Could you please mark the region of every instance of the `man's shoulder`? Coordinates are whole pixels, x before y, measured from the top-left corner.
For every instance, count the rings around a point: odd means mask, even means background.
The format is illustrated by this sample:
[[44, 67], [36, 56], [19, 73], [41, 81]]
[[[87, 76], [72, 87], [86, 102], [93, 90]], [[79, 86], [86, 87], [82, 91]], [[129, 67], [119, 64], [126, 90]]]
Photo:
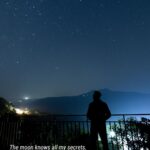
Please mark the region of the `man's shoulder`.
[[100, 99], [101, 100], [94, 102], [96, 101], [92, 101], [89, 105], [90, 106], [96, 106], [94, 105], [99, 106], [97, 105], [103, 106], [107, 106], [106, 102], [104, 102], [104, 101]]
[[91, 106], [95, 103], [93, 101], [89, 103], [89, 106]]
[[100, 100], [100, 103], [103, 105], [107, 105], [106, 102], [105, 102], [102, 100]]

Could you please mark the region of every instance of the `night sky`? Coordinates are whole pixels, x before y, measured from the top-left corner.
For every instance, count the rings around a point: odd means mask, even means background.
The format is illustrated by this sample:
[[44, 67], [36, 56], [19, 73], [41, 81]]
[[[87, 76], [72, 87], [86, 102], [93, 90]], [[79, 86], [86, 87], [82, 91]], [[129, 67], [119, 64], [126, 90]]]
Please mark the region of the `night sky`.
[[25, 97], [34, 98], [53, 96], [58, 96], [77, 95], [95, 89], [100, 89], [107, 88], [112, 90], [127, 91], [133, 91], [146, 93], [150, 93], [150, 0], [0, 0], [0, 96], [10, 99], [17, 99]]

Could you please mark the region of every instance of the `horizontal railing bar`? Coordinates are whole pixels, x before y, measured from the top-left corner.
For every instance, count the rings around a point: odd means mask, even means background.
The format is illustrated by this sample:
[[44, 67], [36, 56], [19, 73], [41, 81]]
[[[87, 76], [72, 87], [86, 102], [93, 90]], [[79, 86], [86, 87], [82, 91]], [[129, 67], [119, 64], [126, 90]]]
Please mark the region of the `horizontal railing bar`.
[[[67, 116], [65, 117], [70, 116], [83, 116], [83, 117], [87, 115], [84, 114], [50, 114], [46, 115], [40, 115], [43, 116], [55, 116], [62, 117]], [[143, 113], [139, 114], [113, 114], [110, 116], [146, 116], [150, 115], [150, 113], [146, 114], [146, 113], [141, 114]]]
[[147, 114], [143, 113], [145, 114], [112, 114], [112, 116], [141, 116], [144, 115], [142, 116], [149, 115], [150, 115], [149, 113]]

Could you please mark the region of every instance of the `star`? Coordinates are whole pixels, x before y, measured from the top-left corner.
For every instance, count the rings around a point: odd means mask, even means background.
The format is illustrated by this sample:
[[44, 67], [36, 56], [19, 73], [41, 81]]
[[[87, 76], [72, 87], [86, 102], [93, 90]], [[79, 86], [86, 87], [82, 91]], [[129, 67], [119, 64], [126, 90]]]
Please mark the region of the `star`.
[[104, 8], [104, 4], [102, 2], [100, 5], [101, 8]]
[[33, 33], [31, 34], [33, 38], [34, 37], [36, 36], [36, 33]]
[[42, 12], [38, 12], [38, 16], [42, 16]]
[[10, 3], [8, 1], [4, 4], [9, 5], [10, 5]]
[[34, 10], [36, 8], [34, 4], [32, 7]]
[[61, 67], [57, 66], [56, 65], [55, 70], [59, 70], [60, 68]]
[[19, 59], [18, 61], [17, 59], [16, 64], [19, 65], [20, 63]]
[[23, 15], [26, 17], [28, 17], [28, 14]]

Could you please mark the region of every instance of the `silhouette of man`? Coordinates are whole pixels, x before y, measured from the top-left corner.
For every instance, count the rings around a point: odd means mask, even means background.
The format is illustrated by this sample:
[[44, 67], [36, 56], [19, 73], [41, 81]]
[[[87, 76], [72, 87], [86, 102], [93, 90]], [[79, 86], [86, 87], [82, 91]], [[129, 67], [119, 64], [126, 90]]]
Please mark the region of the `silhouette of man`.
[[93, 102], [90, 103], [89, 106], [87, 114], [87, 118], [91, 120], [91, 141], [90, 150], [95, 150], [99, 149], [97, 147], [98, 134], [100, 135], [103, 146], [103, 148], [104, 150], [108, 150], [108, 143], [107, 138], [106, 127], [105, 123], [108, 118], [110, 118], [111, 114], [111, 113], [106, 103], [104, 102], [100, 99], [101, 95], [102, 94], [98, 91], [95, 91], [93, 95]]

